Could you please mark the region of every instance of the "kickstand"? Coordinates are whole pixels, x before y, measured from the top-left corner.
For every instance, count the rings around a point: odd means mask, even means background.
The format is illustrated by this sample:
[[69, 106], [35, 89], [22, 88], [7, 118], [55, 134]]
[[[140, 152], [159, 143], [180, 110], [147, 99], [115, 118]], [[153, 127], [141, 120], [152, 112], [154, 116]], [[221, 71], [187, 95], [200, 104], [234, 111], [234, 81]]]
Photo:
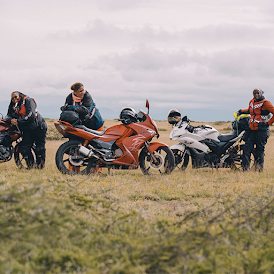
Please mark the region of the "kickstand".
[[110, 173], [111, 168], [109, 166], [108, 168], [108, 175], [112, 175]]

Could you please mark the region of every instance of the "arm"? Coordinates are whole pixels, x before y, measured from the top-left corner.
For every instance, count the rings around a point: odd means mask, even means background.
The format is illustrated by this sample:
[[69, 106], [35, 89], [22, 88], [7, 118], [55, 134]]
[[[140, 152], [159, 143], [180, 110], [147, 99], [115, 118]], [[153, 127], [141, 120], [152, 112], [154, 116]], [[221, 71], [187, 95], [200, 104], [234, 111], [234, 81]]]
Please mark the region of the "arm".
[[271, 103], [270, 101], [265, 101], [263, 108], [267, 109], [269, 112], [273, 114], [272, 118], [268, 121], [268, 124], [271, 125], [272, 125], [272, 124], [274, 121], [274, 107]]
[[79, 114], [82, 119], [83, 119], [83, 118], [87, 113], [88, 115], [88, 112], [90, 108], [93, 103], [93, 101], [91, 95], [87, 92], [86, 92], [82, 101], [82, 105], [74, 107], [74, 111], [75, 111]]
[[88, 111], [93, 103], [93, 100], [91, 95], [87, 92], [86, 92], [83, 99], [82, 106], [86, 107], [88, 109]]
[[240, 109], [239, 112], [239, 114], [250, 114], [249, 109]]

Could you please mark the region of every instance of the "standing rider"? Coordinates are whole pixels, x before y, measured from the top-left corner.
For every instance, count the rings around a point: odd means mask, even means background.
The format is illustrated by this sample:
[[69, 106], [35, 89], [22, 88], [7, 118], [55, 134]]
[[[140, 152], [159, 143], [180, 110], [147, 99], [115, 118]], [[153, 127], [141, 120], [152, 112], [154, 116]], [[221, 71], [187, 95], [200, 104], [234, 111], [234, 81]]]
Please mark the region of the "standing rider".
[[12, 125], [19, 127], [23, 134], [22, 137], [22, 148], [21, 152], [29, 168], [33, 167], [33, 158], [31, 152], [31, 148], [34, 142], [36, 145], [36, 167], [40, 169], [44, 167], [45, 163], [46, 151], [45, 147], [47, 127], [46, 123], [43, 118], [37, 110], [35, 101], [31, 98], [24, 94], [18, 91], [14, 91], [11, 95], [11, 101], [9, 105], [7, 116], [5, 118], [6, 122]]
[[264, 156], [265, 146], [269, 137], [269, 127], [274, 121], [274, 115], [269, 120], [269, 113], [274, 113], [274, 108], [270, 101], [266, 100], [264, 96], [263, 97], [264, 91], [257, 88], [253, 90], [253, 99], [249, 103], [249, 107], [246, 109], [240, 109], [237, 114], [250, 114], [251, 118], [249, 122], [250, 132], [248, 139], [245, 144], [244, 148], [242, 166], [245, 171], [249, 170], [250, 166], [250, 161], [251, 153], [254, 148], [254, 145], [256, 145], [255, 151], [256, 167], [259, 171], [263, 171], [264, 161]]

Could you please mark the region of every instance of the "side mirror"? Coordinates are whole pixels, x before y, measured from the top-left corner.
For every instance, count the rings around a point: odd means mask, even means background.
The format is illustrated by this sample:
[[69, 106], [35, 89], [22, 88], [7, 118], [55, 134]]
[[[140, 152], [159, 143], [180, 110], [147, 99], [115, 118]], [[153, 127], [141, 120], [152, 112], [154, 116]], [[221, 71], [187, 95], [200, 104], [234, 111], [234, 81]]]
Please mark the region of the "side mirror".
[[148, 115], [149, 113], [149, 102], [146, 98], [146, 108], [148, 108]]
[[186, 121], [189, 122], [189, 118], [188, 120], [187, 116], [184, 116], [182, 119], [182, 121]]

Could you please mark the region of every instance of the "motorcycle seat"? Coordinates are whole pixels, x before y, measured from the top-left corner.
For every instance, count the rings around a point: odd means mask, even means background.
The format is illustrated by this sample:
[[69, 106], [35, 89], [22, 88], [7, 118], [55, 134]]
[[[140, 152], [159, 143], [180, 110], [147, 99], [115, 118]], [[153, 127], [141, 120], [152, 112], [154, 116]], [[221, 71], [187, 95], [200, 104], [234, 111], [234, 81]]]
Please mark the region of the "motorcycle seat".
[[218, 139], [222, 142], [226, 142], [235, 138], [238, 136], [237, 133], [236, 129], [235, 131], [234, 129], [232, 132], [225, 134], [220, 134], [218, 137]]
[[87, 126], [81, 125], [75, 125], [74, 127], [82, 129], [90, 133], [101, 136], [102, 135], [104, 134], [106, 130], [101, 131], [93, 130], [89, 128], [85, 127]]

